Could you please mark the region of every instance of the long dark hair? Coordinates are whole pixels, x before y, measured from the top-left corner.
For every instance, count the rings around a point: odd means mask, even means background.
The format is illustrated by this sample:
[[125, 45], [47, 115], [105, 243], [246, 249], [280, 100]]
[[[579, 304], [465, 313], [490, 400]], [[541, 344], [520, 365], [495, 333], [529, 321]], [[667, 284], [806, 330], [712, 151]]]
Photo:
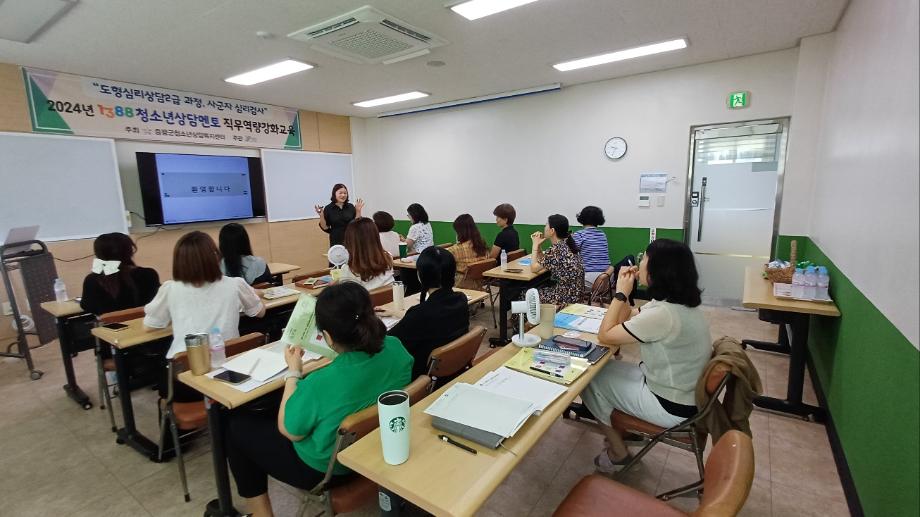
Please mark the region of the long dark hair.
[[245, 227], [237, 223], [229, 223], [222, 227], [219, 233], [219, 250], [222, 256], [227, 276], [232, 277], [243, 277], [242, 264], [242, 256], [253, 255], [249, 237]]
[[661, 300], [690, 307], [698, 307], [701, 303], [701, 290], [698, 286], [698, 274], [692, 252], [686, 244], [668, 239], [657, 239], [648, 245], [646, 249], [648, 284], [648, 294], [652, 299]]
[[474, 251], [477, 256], [483, 256], [487, 254], [489, 250], [478, 229], [471, 214], [462, 214], [453, 221], [453, 228], [457, 235], [458, 242], [463, 243], [469, 241], [472, 245]]
[[345, 184], [338, 183], [333, 186], [331, 194], [330, 199], [333, 204], [337, 203], [336, 193], [339, 189], [344, 188], [346, 189], [346, 198], [345, 203], [347, 204], [349, 201], [349, 196], [350, 192]]
[[565, 240], [566, 243], [572, 253], [577, 254], [579, 253], [579, 249], [571, 235], [569, 228], [569, 224], [568, 219], [564, 216], [559, 214], [555, 214], [548, 217], [548, 226], [555, 231], [557, 238]]
[[423, 206], [417, 203], [413, 203], [407, 207], [407, 213], [411, 218], [413, 224], [420, 223], [429, 223], [429, 217]]
[[425, 249], [419, 256], [416, 262], [417, 273], [421, 287], [420, 300], [425, 301], [429, 289], [440, 288], [453, 288], [455, 283], [456, 267], [456, 261], [453, 254], [440, 247], [432, 246]]
[[122, 233], [115, 232], [101, 235], [95, 239], [93, 246], [95, 258], [108, 261], [120, 261], [119, 272], [114, 275], [94, 274], [99, 284], [110, 297], [115, 298], [119, 297], [122, 285], [126, 287], [132, 292], [135, 299], [138, 293], [131, 272], [136, 266], [133, 260], [133, 256], [137, 249], [136, 245], [130, 237]]
[[362, 286], [354, 282], [343, 282], [330, 285], [319, 294], [316, 304], [316, 321], [318, 330], [328, 332], [337, 345], [343, 346], [349, 351], [359, 351], [374, 355], [382, 350], [386, 329], [385, 325], [375, 313], [368, 291]]

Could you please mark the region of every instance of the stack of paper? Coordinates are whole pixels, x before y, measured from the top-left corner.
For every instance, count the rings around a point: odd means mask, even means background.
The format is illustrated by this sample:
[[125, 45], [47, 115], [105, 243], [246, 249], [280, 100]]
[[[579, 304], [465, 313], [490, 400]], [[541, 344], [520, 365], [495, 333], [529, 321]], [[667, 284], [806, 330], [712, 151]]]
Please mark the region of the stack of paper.
[[399, 318], [388, 317], [382, 316], [384, 317], [380, 317], [381, 321], [386, 325], [387, 330], [391, 330], [400, 320]]
[[579, 331], [589, 333], [598, 334], [602, 320], [585, 316], [580, 316], [563, 312], [556, 314], [554, 321], [555, 327]]
[[507, 438], [513, 436], [536, 409], [532, 402], [491, 392], [476, 386], [458, 382], [444, 393], [425, 410], [426, 414]]
[[492, 393], [520, 399], [530, 402], [534, 405], [536, 413], [540, 413], [561, 395], [567, 391], [566, 387], [503, 367], [497, 370], [490, 372], [477, 382], [475, 386]]
[[299, 294], [301, 292], [287, 286], [277, 286], [268, 288], [263, 291], [263, 298], [270, 300]]
[[223, 368], [228, 370], [247, 375], [258, 381], [264, 381], [276, 375], [286, 368], [286, 363], [283, 355], [273, 351], [260, 348], [257, 348], [236, 356], [224, 363]]
[[[279, 356], [284, 364], [284, 350], [288, 345], [279, 341], [263, 348], [257, 349], [235, 356], [226, 362], [222, 367], [209, 372], [206, 376], [212, 378], [228, 369], [242, 373], [249, 375], [249, 371], [240, 371], [246, 368], [252, 368], [255, 359], [240, 359], [253, 352], [258, 350]], [[282, 376], [285, 368], [283, 366], [282, 369], [270, 376], [261, 380], [252, 375], [250, 379], [237, 384], [227, 384], [231, 387], [242, 392], [249, 392]], [[312, 360], [320, 359], [323, 356], [307, 351], [305, 351], [301, 360], [305, 363]], [[261, 361], [259, 359], [259, 365], [252, 373], [262, 370]], [[254, 357], [264, 357], [261, 352]], [[230, 363], [238, 360], [241, 362], [234, 364]], [[235, 367], [233, 368], [228, 368], [228, 365]], [[238, 365], [240, 369], [235, 369]], [[259, 376], [263, 375], [260, 371]]]

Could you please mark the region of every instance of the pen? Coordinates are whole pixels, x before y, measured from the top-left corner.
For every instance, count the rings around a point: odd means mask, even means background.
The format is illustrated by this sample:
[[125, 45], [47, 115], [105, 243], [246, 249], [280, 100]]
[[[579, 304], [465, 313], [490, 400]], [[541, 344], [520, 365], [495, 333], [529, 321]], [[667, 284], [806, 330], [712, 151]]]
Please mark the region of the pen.
[[441, 440], [445, 442], [453, 445], [475, 455], [477, 453], [476, 449], [455, 441], [448, 436], [443, 434], [438, 435]]
[[257, 358], [250, 369], [249, 374], [247, 374], [251, 377], [253, 373], [259, 364], [259, 363], [261, 360], [261, 358]]
[[545, 370], [532, 366], [531, 365], [530, 369], [544, 374], [553, 376], [558, 378], [562, 378], [565, 376], [549, 371]]

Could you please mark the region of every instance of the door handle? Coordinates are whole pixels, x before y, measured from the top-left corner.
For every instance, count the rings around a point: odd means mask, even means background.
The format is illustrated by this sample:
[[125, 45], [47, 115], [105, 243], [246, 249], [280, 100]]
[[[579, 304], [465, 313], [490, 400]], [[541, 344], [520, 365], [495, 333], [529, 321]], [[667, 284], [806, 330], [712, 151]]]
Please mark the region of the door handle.
[[706, 201], [706, 196], [707, 184], [708, 178], [703, 176], [701, 184], [701, 190], [699, 204], [698, 229], [697, 236], [697, 242], [700, 242], [701, 240], [702, 231], [703, 227], [704, 209]]

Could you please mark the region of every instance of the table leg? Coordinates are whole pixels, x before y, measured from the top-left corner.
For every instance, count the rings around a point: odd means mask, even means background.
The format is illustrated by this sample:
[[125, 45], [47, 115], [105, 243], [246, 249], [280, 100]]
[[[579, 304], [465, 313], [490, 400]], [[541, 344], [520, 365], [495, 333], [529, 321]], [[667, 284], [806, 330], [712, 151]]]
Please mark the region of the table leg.
[[85, 410], [91, 409], [93, 406], [89, 398], [81, 389], [76, 382], [71, 350], [73, 349], [71, 339], [70, 327], [65, 319], [61, 318], [57, 318], [56, 323], [58, 334], [58, 338], [67, 382], [63, 387], [66, 394]]
[[225, 449], [225, 437], [222, 419], [222, 405], [205, 396], [205, 402], [208, 418], [208, 423], [211, 439], [211, 449], [213, 466], [218, 498], [209, 502], [204, 513], [204, 517], [238, 517], [242, 515], [233, 507], [227, 460]]
[[117, 443], [126, 444], [154, 462], [158, 462], [158, 446], [142, 434], [137, 431], [134, 417], [126, 355], [125, 351], [116, 347], [114, 353], [114, 359], [116, 368], [117, 382], [119, 390], [119, 399], [121, 404], [124, 427], [117, 431]]
[[510, 341], [507, 335], [507, 326], [508, 322], [507, 307], [511, 305], [508, 299], [509, 289], [509, 281], [502, 279], [499, 283], [499, 338], [489, 338], [490, 347], [494, 348], [507, 345]]
[[787, 323], [779, 323], [779, 333], [777, 341], [775, 343], [756, 340], [742, 340], [742, 344], [760, 350], [777, 353], [790, 354], [791, 350], [788, 335], [786, 328]]
[[380, 515], [384, 517], [398, 517], [401, 513], [401, 508], [404, 503], [403, 498], [387, 489], [382, 486], [379, 486], [378, 491], [378, 502], [380, 510]]
[[825, 421], [826, 414], [823, 408], [802, 403], [802, 398], [807, 352], [807, 341], [809, 318], [808, 314], [793, 314], [790, 322], [784, 324], [791, 348], [786, 399], [780, 399], [762, 396], [754, 398], [754, 404], [759, 407], [802, 417], [804, 419], [819, 422]]

